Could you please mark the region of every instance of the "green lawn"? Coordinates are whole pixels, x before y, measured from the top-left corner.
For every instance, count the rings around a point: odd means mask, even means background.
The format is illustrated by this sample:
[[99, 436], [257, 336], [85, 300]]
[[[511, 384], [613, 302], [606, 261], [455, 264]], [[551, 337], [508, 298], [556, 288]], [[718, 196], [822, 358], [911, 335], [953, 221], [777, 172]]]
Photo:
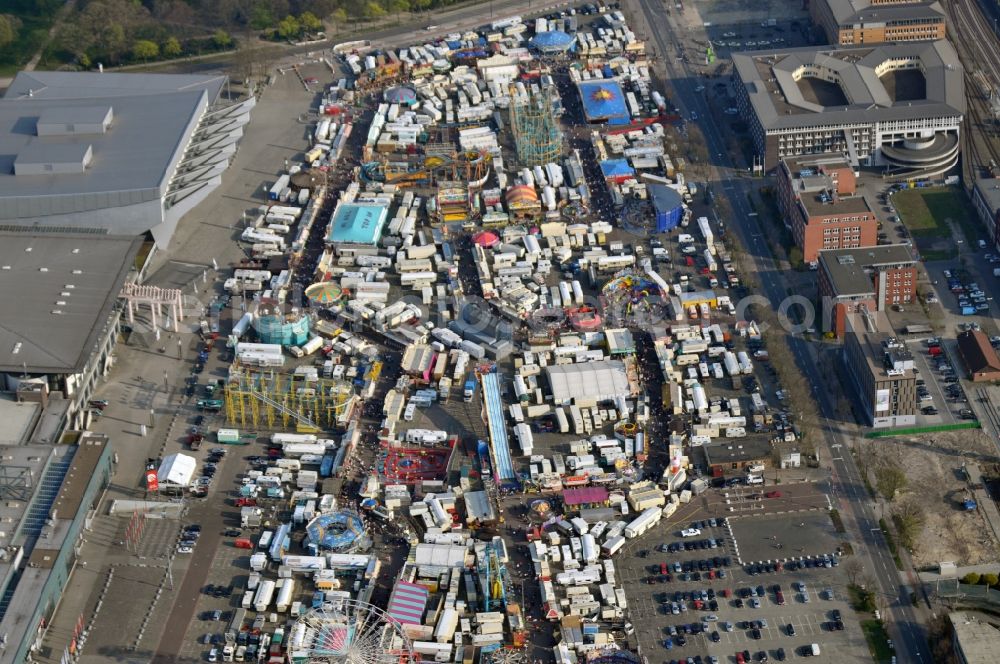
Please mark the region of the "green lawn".
[[873, 619], [861, 621], [861, 627], [866, 639], [871, 653], [875, 662], [880, 664], [891, 662], [892, 652], [888, 646], [887, 640], [888, 636], [881, 621]]
[[950, 219], [955, 226], [961, 227], [968, 242], [975, 242], [979, 237], [978, 220], [966, 194], [959, 187], [938, 187], [936, 188], [918, 188], [899, 191], [892, 196], [892, 201], [901, 219], [914, 237], [927, 238], [942, 238], [951, 236], [952, 232], [945, 220]]

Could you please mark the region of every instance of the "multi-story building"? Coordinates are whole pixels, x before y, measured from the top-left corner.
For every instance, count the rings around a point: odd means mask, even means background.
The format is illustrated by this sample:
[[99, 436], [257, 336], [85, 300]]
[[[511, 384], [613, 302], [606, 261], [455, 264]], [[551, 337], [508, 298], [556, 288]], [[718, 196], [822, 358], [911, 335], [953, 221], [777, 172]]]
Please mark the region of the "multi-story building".
[[747, 122], [756, 153], [756, 165], [766, 171], [774, 170], [782, 159], [798, 155], [835, 152], [846, 155], [852, 165], [885, 168], [890, 178], [928, 177], [952, 169], [959, 159], [959, 132], [965, 110], [963, 69], [951, 44], [945, 40], [929, 42], [909, 42], [868, 47], [809, 47], [733, 54], [737, 108]]
[[0, 170], [0, 224], [8, 226], [150, 236], [161, 249], [167, 247], [180, 219], [217, 188], [239, 144], [256, 97], [232, 104], [221, 95], [227, 81], [225, 76], [33, 71], [18, 73], [0, 100], [0, 153], [5, 154], [5, 168]]
[[777, 172], [776, 185], [778, 205], [798, 247], [802, 250], [804, 260], [814, 264], [820, 250], [874, 246], [877, 241], [877, 219], [864, 197], [856, 195], [856, 177], [852, 166], [842, 154], [823, 154], [788, 158], [781, 161]]
[[994, 249], [1000, 248], [1000, 178], [981, 178], [976, 180], [973, 190], [972, 201]]
[[916, 295], [916, 264], [907, 245], [881, 245], [871, 247], [820, 251], [818, 255], [818, 287], [822, 308], [822, 327], [824, 331], [833, 331], [839, 338], [845, 334], [847, 316], [864, 311], [873, 312], [882, 312], [889, 306], [900, 306], [914, 302]]
[[[83, 431], [63, 431], [46, 423], [44, 414], [35, 413], [39, 423], [28, 422], [26, 409], [12, 402], [2, 401], [0, 407], [5, 422], [19, 427], [7, 435], [22, 434], [26, 440], [8, 441], [0, 445], [5, 471], [0, 481], [0, 513], [4, 526], [0, 534], [0, 547], [7, 555], [0, 557], [0, 632], [3, 636], [0, 664], [20, 664], [33, 661], [31, 653], [37, 653], [77, 563], [88, 525], [110, 481], [114, 455], [110, 441], [106, 435]], [[24, 431], [35, 428], [58, 432], [59, 443], [42, 444], [32, 440], [39, 434]]]
[[865, 311], [848, 316], [843, 351], [847, 371], [855, 383], [857, 399], [871, 426], [878, 428], [913, 425], [916, 420], [916, 378], [913, 356], [903, 343], [895, 337], [884, 313]]
[[811, 17], [814, 23], [823, 29], [830, 43], [845, 46], [945, 39], [946, 35], [945, 13], [939, 2], [934, 0], [815, 0], [809, 3]]

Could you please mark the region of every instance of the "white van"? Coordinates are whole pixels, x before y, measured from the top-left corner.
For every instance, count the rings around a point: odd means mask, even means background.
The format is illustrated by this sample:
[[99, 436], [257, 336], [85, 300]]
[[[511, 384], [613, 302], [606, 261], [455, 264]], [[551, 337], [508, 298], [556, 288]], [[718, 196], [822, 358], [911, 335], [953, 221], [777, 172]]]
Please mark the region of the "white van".
[[764, 484], [764, 480], [763, 476], [757, 475], [748, 475], [746, 479], [746, 485], [760, 485]]
[[816, 656], [820, 655], [820, 648], [818, 644], [817, 643], [813, 643], [812, 645], [811, 643], [811, 655]]

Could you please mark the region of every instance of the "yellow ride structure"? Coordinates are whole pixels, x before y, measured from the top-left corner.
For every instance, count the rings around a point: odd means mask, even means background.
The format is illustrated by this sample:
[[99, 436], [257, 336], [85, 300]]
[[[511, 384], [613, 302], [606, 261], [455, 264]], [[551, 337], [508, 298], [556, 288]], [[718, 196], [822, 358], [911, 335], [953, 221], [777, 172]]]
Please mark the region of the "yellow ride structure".
[[224, 389], [225, 414], [229, 424], [240, 428], [287, 429], [293, 426], [299, 433], [316, 433], [322, 430], [331, 430], [343, 427], [352, 409], [359, 400], [350, 383], [341, 380], [308, 378], [304, 376], [250, 368], [233, 365]]

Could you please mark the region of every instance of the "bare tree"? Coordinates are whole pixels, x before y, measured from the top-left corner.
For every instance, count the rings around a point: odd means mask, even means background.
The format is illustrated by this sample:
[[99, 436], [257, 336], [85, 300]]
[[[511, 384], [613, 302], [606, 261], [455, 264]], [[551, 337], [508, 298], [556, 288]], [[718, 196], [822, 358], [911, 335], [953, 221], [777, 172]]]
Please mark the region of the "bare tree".
[[903, 471], [895, 462], [883, 457], [880, 462], [875, 466], [874, 471], [877, 491], [882, 494], [885, 499], [891, 502], [896, 498], [898, 492], [905, 488], [907, 481], [906, 475]]
[[908, 549], [912, 549], [917, 542], [926, 522], [926, 513], [925, 509], [916, 496], [908, 495], [896, 503], [894, 514], [898, 529], [901, 543]]
[[850, 585], [857, 585], [859, 579], [864, 571], [864, 567], [860, 560], [853, 556], [842, 565]]

